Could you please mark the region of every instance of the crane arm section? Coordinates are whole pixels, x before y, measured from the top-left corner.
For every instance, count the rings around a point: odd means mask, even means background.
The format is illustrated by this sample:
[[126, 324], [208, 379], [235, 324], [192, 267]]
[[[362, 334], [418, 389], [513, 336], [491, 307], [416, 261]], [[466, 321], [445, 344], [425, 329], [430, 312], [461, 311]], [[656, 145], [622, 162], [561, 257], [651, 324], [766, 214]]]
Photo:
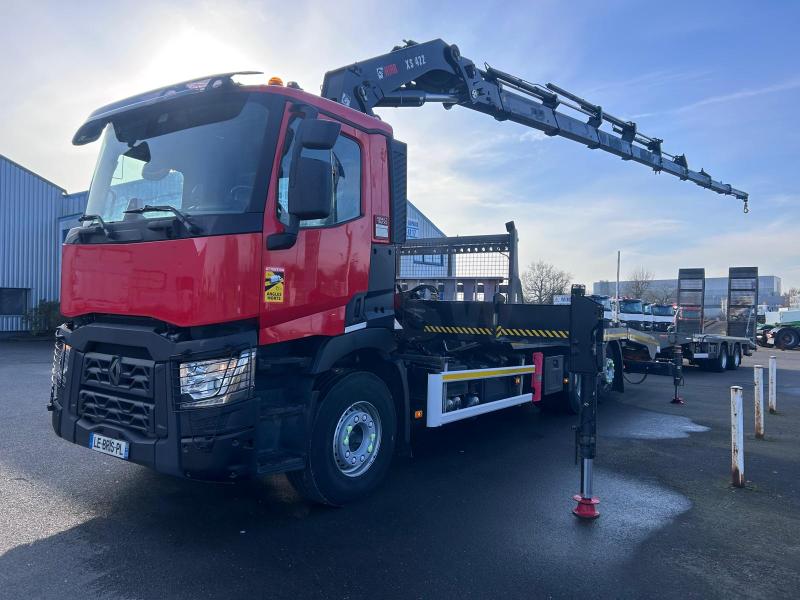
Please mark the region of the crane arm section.
[[[509, 120], [541, 131], [550, 136], [560, 136], [647, 166], [658, 172], [665, 172], [721, 194], [731, 195], [743, 201], [747, 212], [748, 194], [714, 178], [702, 169], [696, 171], [689, 168], [685, 155], [673, 155], [662, 150], [662, 140], [639, 133], [636, 123], [622, 120], [607, 113], [600, 107], [553, 84], [538, 85], [489, 66], [480, 69], [470, 60], [461, 56], [458, 47], [437, 39], [425, 43], [407, 42], [386, 54], [355, 63], [326, 73], [322, 88], [322, 96], [371, 115], [374, 108], [418, 106], [431, 102], [442, 103], [446, 109], [458, 105], [490, 115], [499, 120]], [[564, 107], [576, 115], [565, 114]]]

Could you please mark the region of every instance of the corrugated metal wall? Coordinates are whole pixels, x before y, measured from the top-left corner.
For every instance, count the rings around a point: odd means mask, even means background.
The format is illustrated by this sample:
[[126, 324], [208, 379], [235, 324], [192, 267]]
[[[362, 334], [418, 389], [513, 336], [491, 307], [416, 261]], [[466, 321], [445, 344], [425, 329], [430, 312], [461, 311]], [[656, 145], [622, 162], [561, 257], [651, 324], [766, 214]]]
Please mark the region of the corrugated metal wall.
[[78, 214], [82, 215], [86, 206], [88, 198], [88, 191], [65, 195], [60, 204], [60, 210], [59, 217], [69, 216]]
[[[399, 277], [404, 278], [443, 277], [447, 275], [447, 256], [436, 255], [431, 257], [418, 256], [405, 256], [401, 258]], [[443, 237], [446, 235], [410, 202], [408, 202], [407, 221], [407, 239], [413, 239]]]
[[[59, 218], [82, 212], [86, 201], [86, 193], [66, 196], [61, 188], [0, 155], [0, 287], [29, 289], [28, 308], [33, 308], [41, 299], [58, 300], [60, 280], [60, 253], [61, 235], [59, 229]], [[24, 329], [22, 317], [18, 315], [0, 315], [0, 331], [19, 331]]]

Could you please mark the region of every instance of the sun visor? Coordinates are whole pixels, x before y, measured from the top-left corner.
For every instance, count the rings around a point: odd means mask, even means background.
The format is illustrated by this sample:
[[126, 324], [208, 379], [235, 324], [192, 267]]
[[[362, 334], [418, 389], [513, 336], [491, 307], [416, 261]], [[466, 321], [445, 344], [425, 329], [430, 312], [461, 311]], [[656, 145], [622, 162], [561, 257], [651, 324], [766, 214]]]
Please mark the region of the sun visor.
[[94, 111], [83, 125], [77, 131], [72, 140], [73, 145], [83, 145], [97, 140], [105, 127], [110, 122], [118, 115], [132, 110], [145, 107], [176, 98], [194, 94], [210, 92], [216, 90], [229, 89], [237, 84], [232, 80], [235, 75], [246, 75], [263, 74], [257, 71], [239, 71], [234, 72], [212, 75], [179, 83], [140, 94], [102, 107]]

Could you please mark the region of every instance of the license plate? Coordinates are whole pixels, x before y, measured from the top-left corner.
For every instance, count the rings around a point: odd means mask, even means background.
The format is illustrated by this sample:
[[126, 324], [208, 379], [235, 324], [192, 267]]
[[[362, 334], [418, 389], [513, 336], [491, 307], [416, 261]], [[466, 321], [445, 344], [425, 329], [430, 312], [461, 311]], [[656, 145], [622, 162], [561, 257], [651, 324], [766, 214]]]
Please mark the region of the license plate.
[[119, 458], [127, 460], [129, 449], [129, 444], [128, 442], [111, 438], [91, 432], [89, 440], [89, 447], [93, 450]]

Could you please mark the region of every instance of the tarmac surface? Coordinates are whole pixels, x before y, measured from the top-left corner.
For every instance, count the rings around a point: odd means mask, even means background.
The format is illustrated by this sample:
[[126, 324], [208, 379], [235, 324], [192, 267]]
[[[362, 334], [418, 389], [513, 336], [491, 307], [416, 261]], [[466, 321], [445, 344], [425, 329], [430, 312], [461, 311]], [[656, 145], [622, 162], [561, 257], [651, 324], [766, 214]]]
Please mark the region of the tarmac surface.
[[[52, 345], [41, 342], [0, 342], [0, 598], [395, 598], [585, 597], [756, 598], [796, 597], [800, 586], [800, 411], [800, 352], [778, 352], [778, 415], [766, 414], [766, 440], [754, 440], [752, 364], [766, 364], [770, 352], [761, 348], [740, 370], [717, 374], [686, 368], [685, 405], [672, 405], [670, 380], [652, 377], [601, 405], [595, 479], [602, 517], [582, 523], [570, 514], [579, 473], [573, 462], [573, 417], [544, 414], [531, 407], [517, 408], [423, 433], [412, 458], [397, 458], [385, 484], [373, 496], [339, 510], [309, 504], [296, 495], [283, 476], [233, 485], [209, 484], [174, 479], [60, 440], [52, 433], [47, 405]], [[730, 487], [730, 385], [745, 387], [745, 489]]]

